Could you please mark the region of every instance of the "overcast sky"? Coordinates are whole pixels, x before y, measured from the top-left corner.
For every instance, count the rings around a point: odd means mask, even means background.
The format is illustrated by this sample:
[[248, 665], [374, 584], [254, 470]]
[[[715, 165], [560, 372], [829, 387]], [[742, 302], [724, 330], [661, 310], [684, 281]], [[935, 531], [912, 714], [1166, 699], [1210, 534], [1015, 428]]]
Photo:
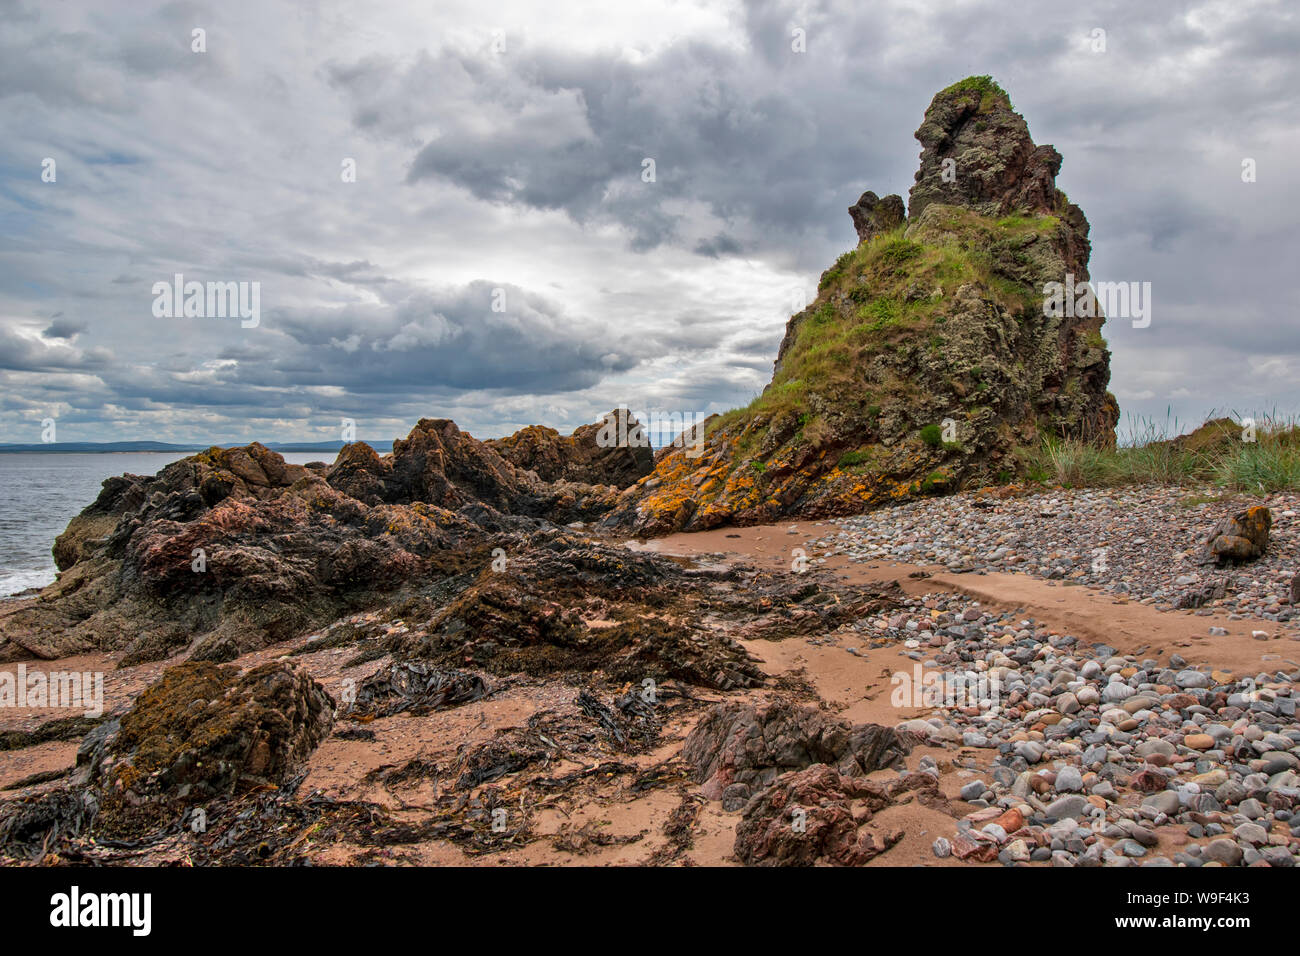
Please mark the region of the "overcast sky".
[[[1300, 198], [1300, 16], [1288, 2], [952, 2], [732, 3], [412, 2], [0, 2], [0, 441], [39, 441], [42, 419], [55, 417], [60, 441], [338, 439], [341, 418], [355, 419], [359, 438], [403, 436], [418, 417], [449, 417], [482, 438], [541, 422], [567, 431], [614, 406], [703, 414], [744, 404], [766, 384], [793, 297], [857, 240], [846, 209], [864, 189], [907, 195], [920, 148], [912, 136], [934, 92], [966, 75], [990, 73], [1007, 89], [1038, 143], [1053, 143], [1065, 157], [1059, 183], [1092, 221], [1093, 279], [1152, 282], [1151, 327], [1109, 321], [1114, 390], [1124, 414], [1198, 422], [1211, 410], [1300, 412], [1300, 243], [1295, 222]], [[155, 317], [153, 284], [179, 273], [189, 281], [260, 282], [260, 320]], [[1241, 181], [1245, 158], [1255, 160], [1257, 182]], [[194, 52], [194, 29], [203, 29], [207, 52]], [[54, 159], [55, 182], [42, 181], [44, 160]], [[355, 161], [356, 182], [344, 182], [344, 161]]]

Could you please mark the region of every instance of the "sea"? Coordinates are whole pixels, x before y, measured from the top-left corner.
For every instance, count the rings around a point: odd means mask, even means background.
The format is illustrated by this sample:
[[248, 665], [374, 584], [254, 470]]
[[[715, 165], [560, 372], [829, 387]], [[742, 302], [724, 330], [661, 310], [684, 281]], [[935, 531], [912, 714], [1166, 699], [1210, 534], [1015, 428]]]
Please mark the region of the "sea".
[[[172, 462], [192, 454], [187, 452], [169, 453], [0, 453], [0, 597], [13, 595], [30, 588], [40, 588], [55, 581], [55, 566], [51, 551], [55, 538], [65, 529], [69, 521], [96, 498], [105, 479], [120, 474], [153, 475]], [[332, 452], [284, 453], [285, 461], [296, 464], [333, 459]]]

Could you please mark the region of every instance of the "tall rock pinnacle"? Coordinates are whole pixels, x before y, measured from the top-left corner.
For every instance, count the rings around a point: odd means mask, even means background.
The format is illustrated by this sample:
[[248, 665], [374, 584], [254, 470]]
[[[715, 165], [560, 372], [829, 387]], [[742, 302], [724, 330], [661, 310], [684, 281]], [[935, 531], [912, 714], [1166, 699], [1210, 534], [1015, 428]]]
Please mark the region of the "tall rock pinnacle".
[[909, 195], [909, 215], [914, 221], [931, 202], [967, 207], [985, 216], [998, 217], [1017, 211], [1032, 213], [1055, 213], [1060, 202], [1054, 179], [1061, 169], [1062, 157], [1052, 145], [1035, 146], [1023, 117], [1012, 109], [1008, 96], [988, 77], [971, 77], [940, 92], [933, 99], [915, 136], [923, 148], [915, 181]]
[[1047, 439], [1075, 439], [1102, 445], [1113, 443], [1119, 407], [1107, 389], [1111, 370], [1100, 309], [1049, 309], [1048, 289], [1076, 288], [1088, 281], [1089, 223], [1055, 184], [1063, 157], [1050, 145], [1037, 145], [1007, 95], [989, 76], [961, 80], [934, 96], [915, 135], [923, 148], [905, 216], [901, 196], [867, 192], [848, 210], [860, 241], [821, 275], [816, 300], [789, 319], [777, 356], [771, 383], [752, 403], [706, 424], [702, 451], [667, 450], [657, 457], [655, 472], [624, 492], [605, 524], [647, 533], [859, 513], [872, 507], [971, 485], [1003, 483], [1024, 470], [1025, 452]]

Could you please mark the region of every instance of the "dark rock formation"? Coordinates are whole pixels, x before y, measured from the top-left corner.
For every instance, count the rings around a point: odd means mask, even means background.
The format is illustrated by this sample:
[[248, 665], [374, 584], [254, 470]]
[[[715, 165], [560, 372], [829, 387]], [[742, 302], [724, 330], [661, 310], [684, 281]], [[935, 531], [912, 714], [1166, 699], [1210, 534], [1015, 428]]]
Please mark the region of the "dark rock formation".
[[906, 212], [900, 195], [892, 194], [881, 199], [873, 192], [867, 191], [848, 210], [861, 243], [868, 241], [878, 234], [896, 228], [906, 220]]
[[[612, 680], [637, 682], [673, 678], [722, 689], [759, 685], [763, 677], [744, 648], [729, 636], [725, 627], [701, 621], [703, 608], [721, 609], [727, 602], [713, 593], [708, 576], [692, 575], [669, 559], [596, 543], [572, 534], [544, 534], [519, 542], [449, 602], [430, 608], [427, 621], [392, 645], [393, 653], [404, 659], [427, 659], [444, 666], [471, 664], [497, 674], [600, 670]], [[748, 592], [727, 609], [735, 624], [743, 622], [740, 602], [752, 596]], [[776, 578], [765, 578], [773, 592], [790, 587]]]
[[627, 409], [616, 409], [603, 416], [601, 422], [580, 426], [571, 436], [563, 437], [556, 430], [542, 426], [530, 426], [506, 438], [491, 440], [485, 443], [517, 468], [532, 472], [545, 482], [567, 481], [596, 485], [611, 485], [620, 488], [633, 484], [653, 470], [654, 455], [641, 426]]
[[[973, 77], [936, 95], [916, 136], [924, 148], [903, 236], [883, 234], [898, 206], [869, 192], [850, 211], [863, 242], [822, 274], [817, 300], [788, 322], [770, 385], [750, 406], [706, 422], [702, 448], [670, 447], [658, 456], [654, 473], [626, 492], [602, 526], [645, 535], [845, 514], [968, 485], [1002, 483], [1024, 470], [1021, 448], [1037, 446], [1046, 436], [1113, 445], [1118, 406], [1108, 391], [1109, 353], [1100, 332], [1104, 319], [1094, 302], [1076, 303], [1088, 278], [1089, 228], [1085, 215], [1053, 185], [1061, 156], [1049, 146], [1036, 146], [1005, 93], [986, 77]], [[1049, 308], [1050, 290], [1060, 288], [1062, 309]]]
[[454, 511], [470, 505], [489, 508], [504, 514], [546, 518], [560, 522], [589, 519], [608, 510], [615, 498], [615, 489], [557, 478], [548, 482], [509, 462], [492, 444], [476, 440], [447, 419], [421, 419], [406, 439], [395, 440], [392, 455], [381, 457], [363, 442], [347, 445], [325, 477], [330, 486], [369, 505], [426, 503]]
[[293, 636], [314, 624], [332, 620], [357, 601], [369, 601], [419, 575], [458, 572], [468, 561], [485, 562], [486, 554], [472, 555], [475, 545], [486, 544], [487, 534], [474, 521], [433, 505], [369, 506], [332, 488], [322, 477], [304, 469], [295, 481], [287, 466], [276, 484], [253, 484], [222, 467], [207, 453], [172, 464], [155, 477], [111, 480], [91, 510], [90, 522], [111, 514], [117, 521], [109, 534], [77, 545], [76, 557], [37, 601], [0, 609], [0, 654], [10, 659], [23, 656], [57, 657], [92, 649], [127, 649], [126, 664], [163, 658], [212, 633], [229, 638], [241, 653]]
[[54, 547], [63, 573], [36, 601], [0, 609], [0, 659], [64, 656], [92, 649], [127, 649], [124, 665], [164, 658], [192, 645], [196, 660], [222, 661], [331, 621], [350, 608], [372, 604], [411, 582], [486, 566], [492, 545], [555, 523], [590, 520], [607, 512], [617, 498], [617, 488], [566, 481], [544, 482], [445, 420], [424, 419], [383, 458], [362, 442], [347, 445], [327, 473], [290, 464], [261, 445], [207, 451], [174, 463], [154, 477], [128, 475], [107, 480], [97, 500], [71, 522]]
[[715, 705], [696, 725], [683, 745], [682, 758], [689, 764], [706, 798], [723, 801], [725, 810], [739, 809], [755, 791], [765, 788], [783, 772], [802, 769], [814, 764], [827, 764], [847, 777], [861, 776], [883, 768], [901, 769], [909, 747], [892, 729], [874, 724], [855, 725], [834, 719], [819, 709], [778, 700], [761, 707], [737, 702]]

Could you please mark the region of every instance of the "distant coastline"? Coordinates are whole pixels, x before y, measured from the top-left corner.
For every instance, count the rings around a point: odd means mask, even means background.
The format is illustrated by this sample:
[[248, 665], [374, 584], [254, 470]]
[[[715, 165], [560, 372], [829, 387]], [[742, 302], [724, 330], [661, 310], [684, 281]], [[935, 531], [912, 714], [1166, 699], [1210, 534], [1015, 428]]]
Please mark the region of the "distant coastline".
[[[80, 442], [22, 443], [0, 443], [0, 453], [44, 453], [48, 454], [89, 453], [118, 454], [145, 453], [197, 453], [213, 447], [214, 443], [177, 444], [152, 441], [124, 441], [120, 442]], [[278, 453], [311, 453], [316, 452], [336, 454], [348, 443], [340, 441], [322, 442], [290, 442], [264, 443], [267, 448]], [[379, 453], [386, 454], [392, 451], [392, 440], [378, 442], [366, 442]], [[215, 443], [218, 448], [240, 447], [243, 443]]]

